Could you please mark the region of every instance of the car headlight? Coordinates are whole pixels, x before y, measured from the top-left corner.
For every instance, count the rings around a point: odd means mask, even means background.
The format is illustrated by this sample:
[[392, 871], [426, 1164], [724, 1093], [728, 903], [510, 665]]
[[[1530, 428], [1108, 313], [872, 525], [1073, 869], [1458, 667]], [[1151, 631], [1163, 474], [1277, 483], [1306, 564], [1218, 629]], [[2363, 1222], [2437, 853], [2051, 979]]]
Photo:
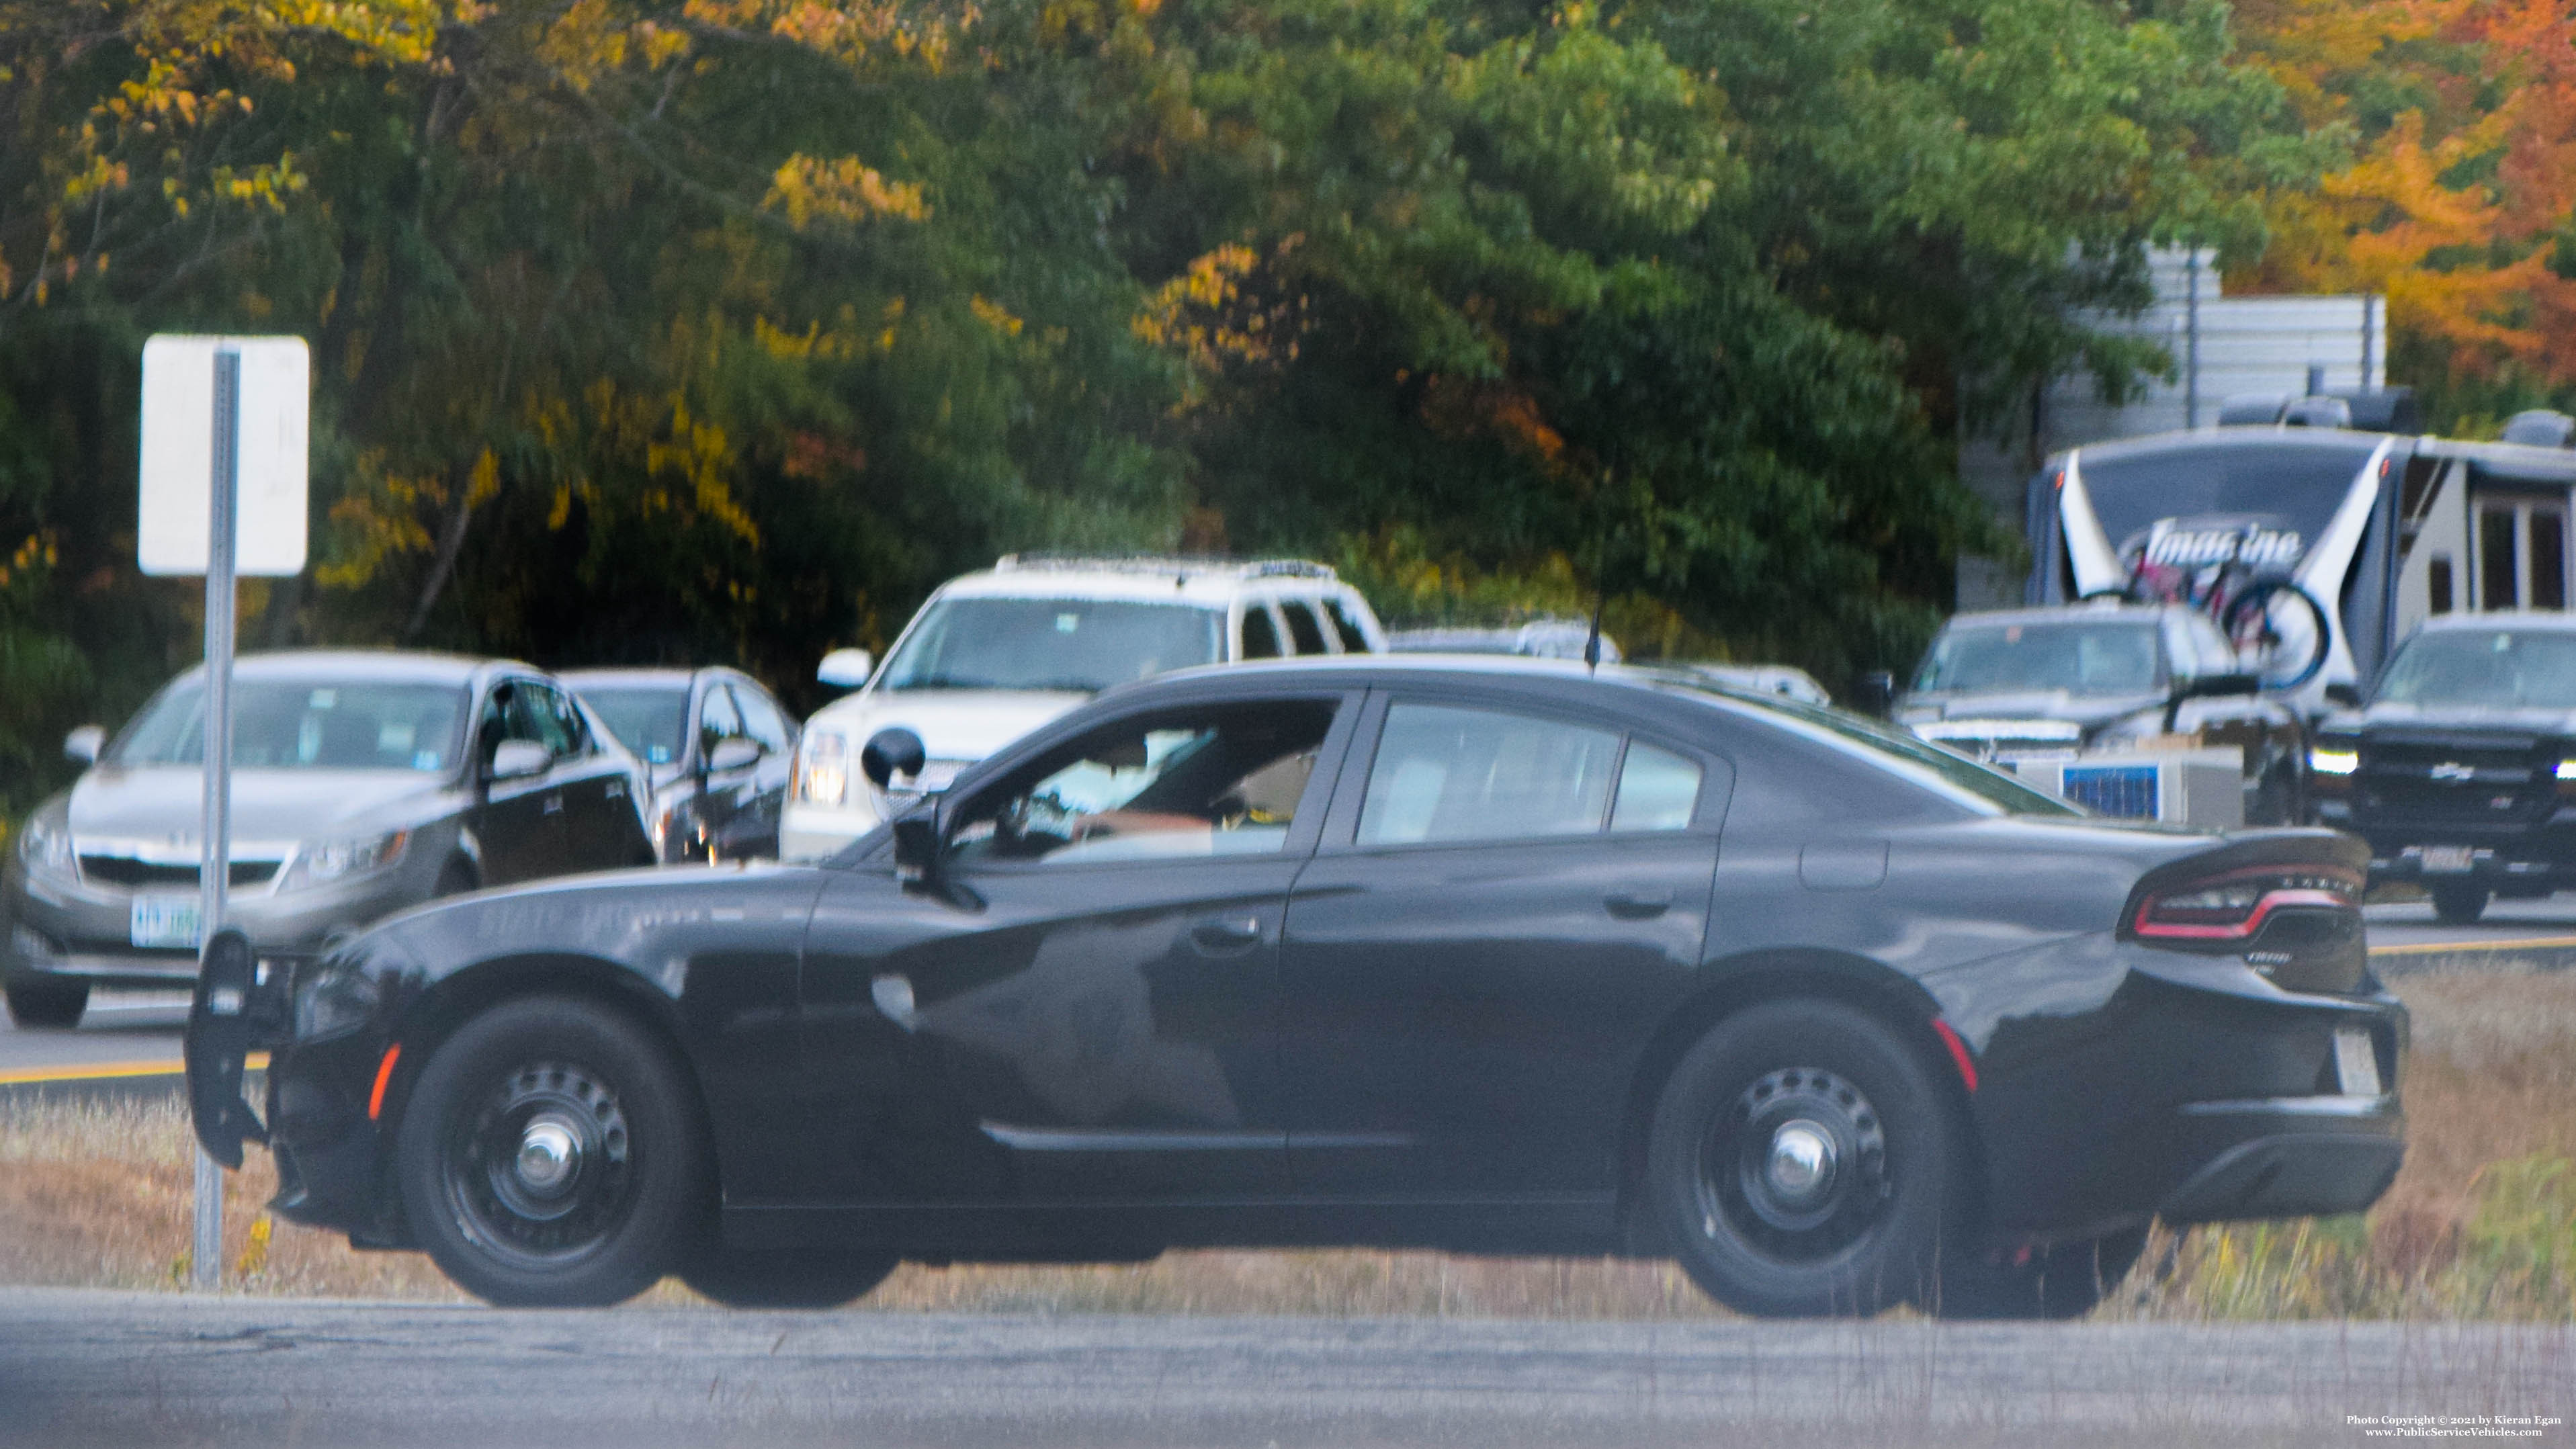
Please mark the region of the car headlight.
[[55, 812], [40, 812], [29, 819], [20, 837], [19, 846], [21, 858], [30, 872], [65, 880], [76, 878], [75, 847], [67, 819]]
[[380, 1003], [380, 990], [374, 977], [360, 968], [354, 961], [328, 957], [310, 970], [299, 974], [295, 987], [293, 1005], [294, 1038], [300, 1042], [315, 1041], [356, 1031], [372, 1019]]
[[281, 891], [359, 877], [389, 868], [400, 860], [408, 844], [411, 831], [399, 830], [380, 835], [311, 841], [299, 847], [295, 861], [280, 884]]
[[[2321, 744], [2311, 747], [2308, 756], [2309, 769], [2316, 774], [2342, 776], [2357, 773], [2359, 759], [2357, 746]], [[2565, 767], [2561, 766], [2561, 774], [2565, 775]]]
[[847, 803], [849, 780], [849, 745], [846, 736], [824, 731], [812, 731], [806, 735], [799, 748], [793, 799], [834, 808]]

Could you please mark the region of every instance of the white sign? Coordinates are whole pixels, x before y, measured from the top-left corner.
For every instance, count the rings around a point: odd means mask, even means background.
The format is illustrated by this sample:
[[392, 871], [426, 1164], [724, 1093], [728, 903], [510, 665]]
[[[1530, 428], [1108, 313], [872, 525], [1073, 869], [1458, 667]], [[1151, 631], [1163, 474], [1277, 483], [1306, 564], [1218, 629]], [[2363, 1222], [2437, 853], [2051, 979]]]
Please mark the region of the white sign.
[[213, 406], [216, 352], [225, 348], [239, 352], [238, 491], [235, 558], [240, 575], [292, 576], [303, 571], [307, 553], [309, 353], [302, 338], [157, 335], [143, 349], [138, 550], [140, 568], [147, 575], [203, 575], [208, 569], [214, 438]]

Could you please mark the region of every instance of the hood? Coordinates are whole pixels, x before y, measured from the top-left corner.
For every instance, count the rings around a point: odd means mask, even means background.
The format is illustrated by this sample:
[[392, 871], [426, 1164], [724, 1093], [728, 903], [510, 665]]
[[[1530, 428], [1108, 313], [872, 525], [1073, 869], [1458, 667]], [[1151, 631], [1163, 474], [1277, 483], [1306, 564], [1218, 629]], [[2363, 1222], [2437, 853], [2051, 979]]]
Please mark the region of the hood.
[[2167, 697], [2160, 693], [2109, 695], [2077, 695], [2061, 690], [1909, 695], [1898, 706], [1898, 717], [1913, 726], [1939, 721], [1984, 721], [2041, 720], [2074, 723], [2088, 732], [2124, 717], [2163, 706]]
[[972, 763], [982, 759], [1090, 699], [1090, 695], [1074, 692], [921, 690], [884, 693], [869, 690], [826, 707], [807, 722], [807, 730], [825, 729], [848, 735], [856, 748], [877, 731], [895, 727], [909, 728], [922, 739], [928, 759]]
[[[412, 824], [440, 810], [435, 803], [449, 785], [448, 777], [409, 771], [236, 768], [231, 782], [231, 831], [236, 843], [285, 842]], [[68, 799], [69, 824], [76, 840], [128, 838], [194, 846], [202, 823], [202, 775], [195, 767], [121, 767], [92, 768], [73, 788]]]
[[2535, 736], [2576, 735], [2576, 712], [2543, 708], [2483, 707], [2441, 702], [2423, 703], [2373, 702], [2357, 716], [2346, 714], [2331, 722], [2329, 728], [2398, 733], [2411, 731], [2484, 733]]

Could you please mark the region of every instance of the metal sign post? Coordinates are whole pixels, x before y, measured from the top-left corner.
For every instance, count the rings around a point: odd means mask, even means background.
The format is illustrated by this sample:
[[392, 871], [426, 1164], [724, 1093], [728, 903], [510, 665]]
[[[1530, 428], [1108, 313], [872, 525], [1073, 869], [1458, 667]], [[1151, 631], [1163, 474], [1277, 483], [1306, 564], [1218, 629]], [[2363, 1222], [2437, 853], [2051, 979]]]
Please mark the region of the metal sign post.
[[[214, 354], [208, 552], [205, 580], [205, 699], [202, 748], [203, 814], [200, 884], [200, 953], [222, 927], [229, 873], [231, 729], [230, 694], [237, 613], [234, 535], [238, 492], [241, 358], [237, 348], [220, 345]], [[212, 1290], [221, 1281], [223, 1177], [220, 1167], [201, 1149], [195, 1154], [192, 1276], [195, 1287]]]
[[[305, 560], [309, 359], [299, 338], [196, 338], [152, 338], [145, 347], [138, 552], [146, 574], [203, 573], [205, 585], [205, 665], [199, 913], [200, 961], [224, 922], [230, 862], [231, 688], [235, 650], [238, 573], [295, 574]], [[191, 1279], [198, 1289], [216, 1288], [222, 1273], [223, 1169], [200, 1148], [195, 1157]], [[244, 458], [253, 459], [251, 487], [244, 487]], [[205, 499], [202, 533], [193, 503]]]

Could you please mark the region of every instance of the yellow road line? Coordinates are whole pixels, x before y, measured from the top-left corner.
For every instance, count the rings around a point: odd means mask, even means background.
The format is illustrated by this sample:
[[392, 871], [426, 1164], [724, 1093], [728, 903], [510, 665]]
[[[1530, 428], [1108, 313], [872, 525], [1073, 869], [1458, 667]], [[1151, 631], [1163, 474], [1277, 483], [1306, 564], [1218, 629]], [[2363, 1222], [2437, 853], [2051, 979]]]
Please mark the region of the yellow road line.
[[[184, 1075], [184, 1064], [178, 1061], [154, 1061], [88, 1064], [0, 1071], [0, 1086], [73, 1082]], [[268, 1053], [251, 1053], [244, 1064], [247, 1070], [263, 1070], [268, 1064]]]
[[2470, 941], [2439, 943], [2416, 943], [2371, 947], [2368, 953], [2374, 956], [2389, 955], [2422, 955], [2548, 949], [2576, 949], [2576, 936], [2547, 937], [2492, 941]]

